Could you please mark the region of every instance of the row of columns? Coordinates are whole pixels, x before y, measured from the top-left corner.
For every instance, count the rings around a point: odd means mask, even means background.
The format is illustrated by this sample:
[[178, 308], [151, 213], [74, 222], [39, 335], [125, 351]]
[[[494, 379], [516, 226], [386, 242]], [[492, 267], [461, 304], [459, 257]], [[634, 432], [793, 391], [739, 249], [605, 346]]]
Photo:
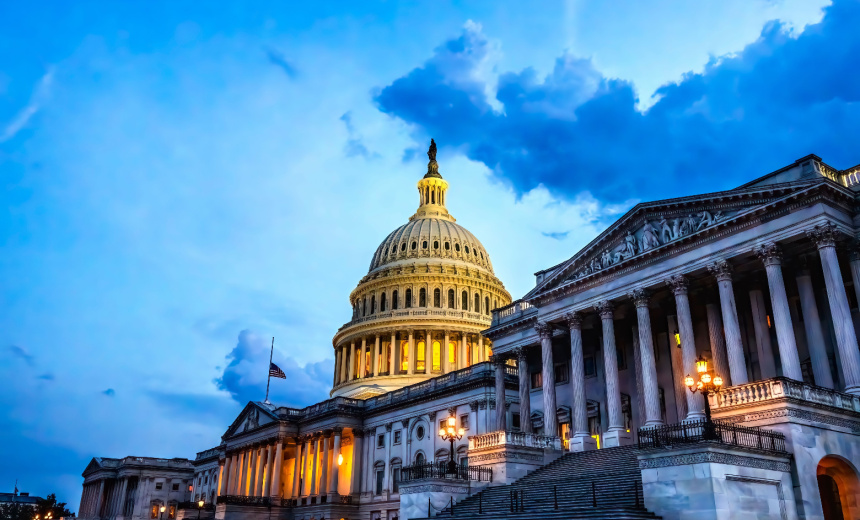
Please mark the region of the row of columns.
[[[846, 393], [860, 394], [860, 352], [835, 248], [837, 229], [830, 223], [813, 227], [807, 234], [816, 244], [821, 260], [845, 384]], [[732, 265], [726, 260], [720, 260], [709, 266], [709, 271], [716, 278], [719, 289], [720, 305], [710, 304], [707, 309], [711, 346], [716, 371], [731, 385], [746, 384], [748, 377], [732, 281]], [[771, 243], [755, 249], [766, 270], [783, 377], [802, 381], [800, 364], [782, 271], [782, 254], [778, 245]], [[662, 425], [649, 305], [649, 291], [635, 288], [628, 296], [636, 306], [639, 361], [646, 428]], [[608, 447], [626, 442], [618, 380], [613, 303], [605, 301], [596, 305], [602, 324], [603, 352], [607, 407], [609, 426], [603, 443]], [[571, 450], [588, 449], [592, 441], [588, 432], [581, 330], [583, 317], [580, 311], [564, 315], [570, 333], [572, 412]], [[817, 385], [834, 388], [809, 272], [802, 269], [797, 277], [811, 359]], [[695, 374], [696, 350], [692, 317], [688, 295], [689, 281], [680, 273], [665, 280], [674, 295], [681, 350], [679, 363], [673, 359], [673, 365], [683, 368], [674, 377], [679, 381], [687, 374]], [[557, 430], [556, 407], [554, 368], [552, 356], [552, 324], [539, 322], [535, 328], [541, 344], [545, 432], [552, 436]], [[528, 418], [530, 414], [528, 370], [525, 353], [521, 350], [516, 354], [519, 360], [521, 417]], [[686, 401], [686, 421], [704, 419], [702, 394], [682, 390]], [[497, 370], [496, 399], [504, 399], [504, 370]], [[506, 429], [504, 414], [497, 410], [497, 429]], [[765, 365], [762, 369], [763, 379], [777, 374]], [[755, 313], [757, 294], [751, 293], [751, 302]], [[530, 420], [521, 423], [524, 431], [531, 430]], [[753, 322], [765, 323], [763, 318]]]
[[[487, 360], [483, 336], [474, 333], [455, 331], [438, 331], [426, 330], [423, 335], [424, 345], [424, 368], [418, 366], [417, 345], [421, 340], [413, 329], [405, 332], [391, 331], [353, 340], [336, 347], [334, 386], [358, 379], [388, 375], [402, 374], [406, 375], [440, 373], [446, 373], [467, 367], [473, 364]], [[440, 367], [435, 370], [433, 366], [433, 341], [440, 342]], [[449, 359], [449, 342], [454, 337], [458, 337], [455, 359]], [[404, 371], [400, 345], [405, 336], [407, 344], [407, 355], [406, 368]], [[380, 355], [386, 364], [381, 368]], [[366, 366], [370, 354], [370, 371]], [[476, 336], [478, 341], [469, 340]], [[382, 342], [389, 339], [387, 346]]]
[[283, 439], [265, 443], [259, 443], [228, 453], [221, 466], [220, 473], [218, 495], [225, 495], [263, 497], [279, 495], [281, 471], [283, 456]]
[[[126, 477], [116, 479], [101, 479], [98, 481], [84, 486], [79, 513], [80, 517], [114, 517], [123, 515], [123, 509], [125, 505], [125, 499], [127, 491], [128, 478]], [[108, 480], [111, 480], [111, 486], [107, 484]]]
[[287, 490], [290, 494], [284, 498], [297, 499], [304, 496], [325, 496], [338, 494], [338, 476], [339, 472], [338, 457], [340, 453], [342, 428], [336, 428], [329, 430], [296, 438], [296, 456], [293, 460], [294, 468], [292, 490]]

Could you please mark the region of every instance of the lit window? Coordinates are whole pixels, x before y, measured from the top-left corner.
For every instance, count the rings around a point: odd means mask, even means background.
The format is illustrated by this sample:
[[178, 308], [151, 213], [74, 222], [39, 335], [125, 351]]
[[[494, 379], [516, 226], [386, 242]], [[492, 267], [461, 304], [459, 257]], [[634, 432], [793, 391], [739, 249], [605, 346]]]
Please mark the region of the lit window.
[[539, 371], [531, 373], [531, 385], [532, 389], [542, 388], [542, 373]]
[[456, 342], [452, 341], [449, 341], [448, 349], [448, 353], [449, 363], [451, 367], [456, 366], [456, 362], [457, 358], [456, 353]]
[[407, 372], [409, 368], [409, 344], [408, 340], [401, 340], [401, 371]]
[[155, 504], [154, 504], [152, 505], [151, 506], [151, 514], [150, 519], [154, 519], [158, 518], [158, 510], [159, 506]]
[[168, 519], [174, 519], [175, 517], [176, 510], [176, 506], [175, 504], [171, 504], [168, 509]]
[[425, 347], [426, 345], [424, 341], [419, 341], [417, 345], [416, 352], [416, 369], [419, 373], [425, 371]]
[[437, 341], [433, 341], [432, 346], [433, 350], [432, 354], [433, 356], [432, 363], [432, 369], [437, 371], [441, 370], [441, 344]]

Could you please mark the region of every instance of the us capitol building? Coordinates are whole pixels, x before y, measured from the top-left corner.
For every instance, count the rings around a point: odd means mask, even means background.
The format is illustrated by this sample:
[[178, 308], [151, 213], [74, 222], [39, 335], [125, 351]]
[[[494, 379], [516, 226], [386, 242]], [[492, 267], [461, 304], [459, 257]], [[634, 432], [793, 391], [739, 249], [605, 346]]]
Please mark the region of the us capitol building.
[[349, 296], [353, 317], [333, 335], [335, 366], [331, 399], [300, 409], [250, 401], [215, 446], [187, 459], [94, 457], [85, 470], [79, 518], [107, 520], [171, 520], [179, 518], [278, 520], [459, 518], [776, 519], [848, 520], [860, 518], [860, 351], [857, 334], [860, 293], [860, 166], [838, 171], [813, 154], [732, 190], [638, 204], [568, 260], [536, 273], [535, 287], [515, 302], [494, 274], [488, 251], [446, 209], [449, 184], [440, 174], [432, 142], [427, 173], [418, 183], [419, 206], [408, 222], [391, 232], [376, 249], [368, 272]]

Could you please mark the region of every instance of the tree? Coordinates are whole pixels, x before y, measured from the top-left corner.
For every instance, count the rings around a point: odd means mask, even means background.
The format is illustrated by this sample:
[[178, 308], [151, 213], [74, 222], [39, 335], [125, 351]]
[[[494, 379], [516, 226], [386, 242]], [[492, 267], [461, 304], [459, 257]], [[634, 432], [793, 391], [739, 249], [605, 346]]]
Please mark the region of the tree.
[[33, 520], [36, 513], [32, 504], [12, 503], [7, 503], [5, 504], [0, 504], [0, 520]]
[[39, 499], [37, 503], [35, 513], [38, 517], [41, 520], [48, 518], [49, 514], [53, 519], [57, 520], [62, 517], [70, 517], [74, 515], [66, 507], [67, 504], [58, 502], [54, 493], [50, 493], [45, 499]]
[[66, 503], [58, 503], [54, 493], [48, 495], [46, 499], [38, 499], [37, 504], [17, 502], [4, 504], [0, 504], [0, 520], [34, 520], [38, 517], [39, 520], [44, 520], [50, 517], [52, 520], [58, 520], [62, 517], [71, 517], [75, 516], [66, 507]]

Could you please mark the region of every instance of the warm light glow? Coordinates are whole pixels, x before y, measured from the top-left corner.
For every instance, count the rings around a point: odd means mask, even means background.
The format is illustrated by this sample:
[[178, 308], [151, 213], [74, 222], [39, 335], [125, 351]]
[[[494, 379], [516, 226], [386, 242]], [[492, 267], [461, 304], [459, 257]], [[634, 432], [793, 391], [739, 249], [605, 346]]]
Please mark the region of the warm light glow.
[[166, 508], [166, 507], [162, 505], [160, 508], [160, 511], [161, 513], [165, 512]]
[[771, 328], [771, 319], [769, 315], [767, 315], [767, 320], [768, 328]]
[[198, 501], [198, 506], [199, 508], [203, 508], [204, 506], [204, 502], [205, 501], [202, 500]]
[[463, 428], [459, 428], [458, 433], [458, 434], [461, 438], [464, 434], [464, 430]]
[[447, 423], [449, 427], [453, 427], [456, 425], [456, 421], [455, 417], [452, 416], [447, 419]]
[[448, 435], [454, 436], [455, 431], [453, 427], [448, 427], [447, 430]]
[[675, 331], [674, 335], [676, 343], [677, 346], [680, 347], [681, 343], [680, 333], [679, 335], [678, 331]]
[[696, 368], [698, 373], [703, 373], [707, 372], [707, 361], [703, 358], [700, 357], [696, 362]]
[[703, 382], [701, 381], [699, 381], [696, 386], [697, 390], [702, 390], [703, 386]]
[[685, 385], [689, 387], [693, 387], [695, 383], [694, 378], [693, 380], [692, 376], [687, 375], [684, 379], [684, 381]]
[[713, 384], [718, 387], [722, 386], [723, 382], [722, 378], [720, 376], [716, 376], [715, 378], [714, 376]]
[[596, 449], [600, 449], [600, 436], [598, 435], [592, 435], [591, 438], [595, 439], [596, 443]]
[[440, 437], [444, 437], [446, 433], [446, 430], [443, 428], [442, 427], [439, 431], [439, 435]]
[[707, 373], [703, 373], [701, 377], [701, 381], [705, 384], [707, 384], [711, 382], [711, 375]]
[[342, 454], [339, 454], [337, 460], [338, 466], [340, 466], [344, 463], [343, 462], [344, 459]]

